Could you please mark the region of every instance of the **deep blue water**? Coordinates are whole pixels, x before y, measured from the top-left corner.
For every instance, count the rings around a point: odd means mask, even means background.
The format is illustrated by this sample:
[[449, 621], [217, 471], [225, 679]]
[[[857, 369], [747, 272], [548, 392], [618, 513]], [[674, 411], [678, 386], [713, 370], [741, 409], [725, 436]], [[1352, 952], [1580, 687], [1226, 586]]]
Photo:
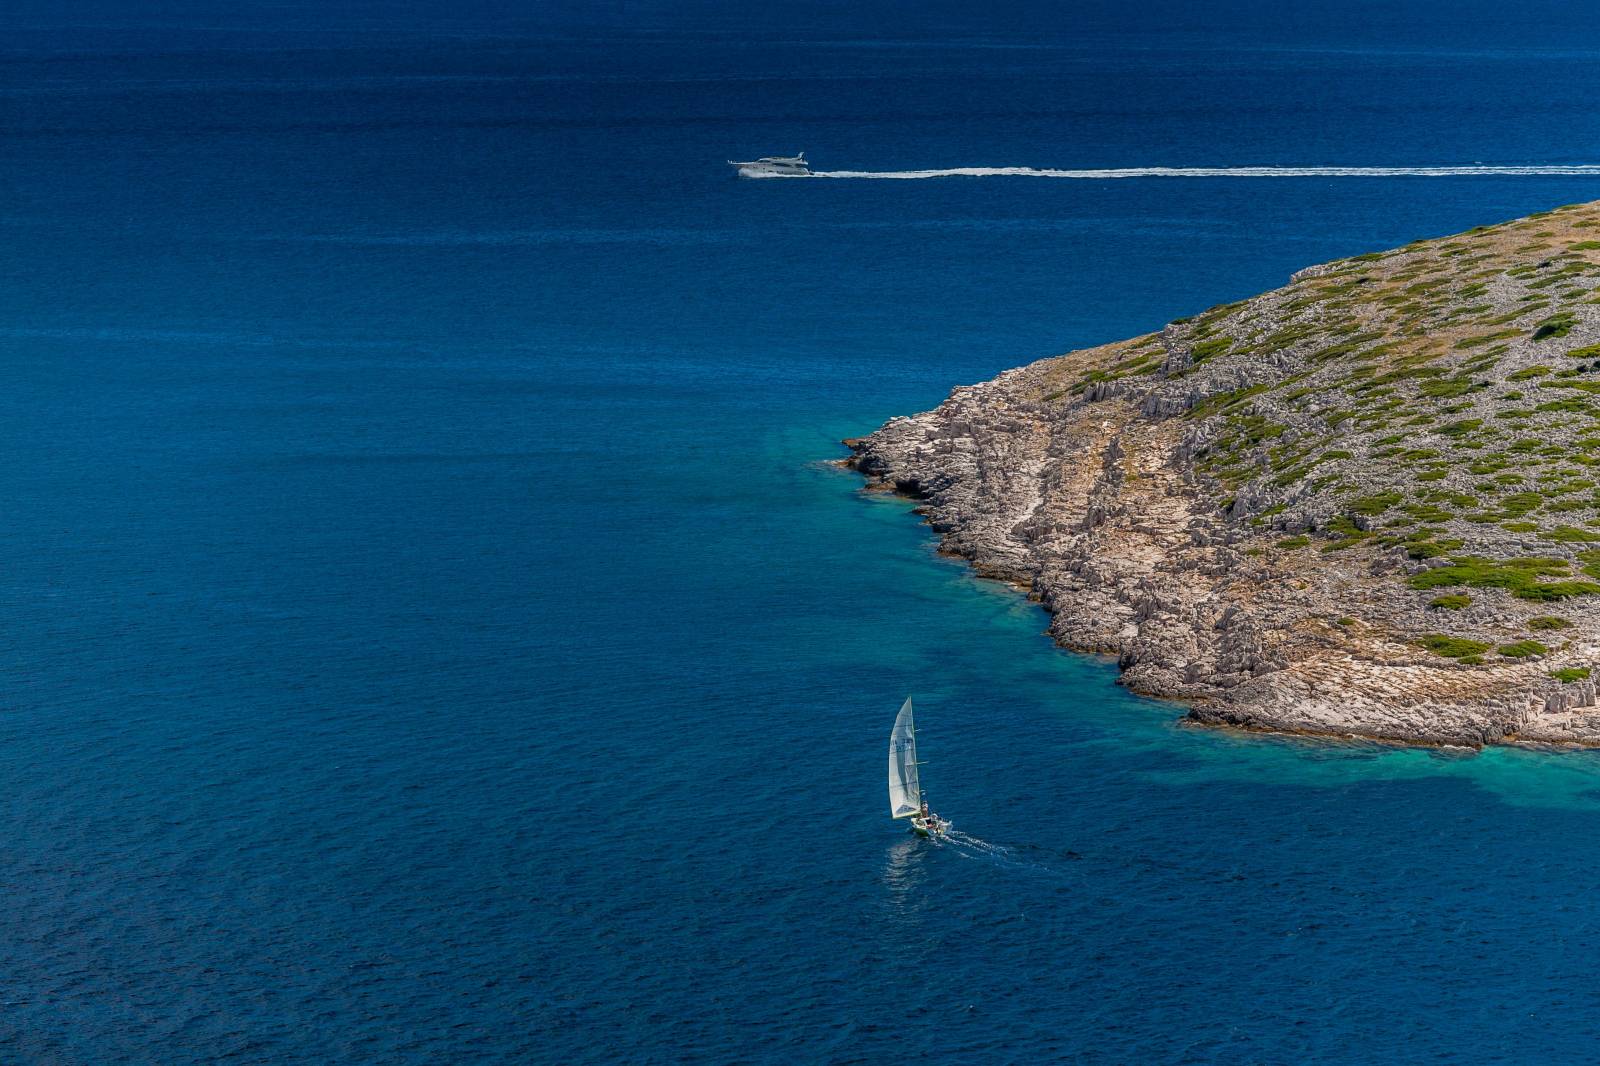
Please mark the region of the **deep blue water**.
[[[1577, 5], [1285, 5], [1034, 7], [755, 8], [645, 3], [529, 14], [463, 6], [136, 6], [105, 1], [64, 15], [41, 3], [10, 10], [0, 51], [0, 649], [0, 1060], [30, 1062], [1213, 1062], [1586, 1062], [1600, 1033], [1595, 871], [1600, 868], [1600, 758], [1501, 751], [1473, 755], [1252, 739], [1182, 727], [1181, 709], [1129, 697], [1110, 664], [1054, 650], [1036, 608], [941, 557], [904, 502], [861, 495], [836, 442], [1020, 362], [1120, 337], [1277, 284], [1303, 265], [1600, 195], [1600, 182], [1550, 177], [735, 182], [722, 160], [805, 149], [826, 169], [1600, 162], [1600, 27]], [[919, 844], [886, 818], [882, 757], [890, 720], [906, 693], [916, 694], [931, 798], [982, 846]]]

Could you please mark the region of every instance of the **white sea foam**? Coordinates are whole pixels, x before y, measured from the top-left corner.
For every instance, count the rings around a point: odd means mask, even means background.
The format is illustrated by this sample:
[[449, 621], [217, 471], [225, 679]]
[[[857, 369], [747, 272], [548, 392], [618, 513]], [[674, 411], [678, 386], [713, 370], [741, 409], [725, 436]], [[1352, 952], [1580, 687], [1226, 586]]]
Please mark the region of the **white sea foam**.
[[959, 177], [1025, 177], [1094, 180], [1145, 178], [1294, 178], [1317, 177], [1437, 177], [1482, 176], [1600, 176], [1600, 164], [1542, 165], [1471, 165], [1388, 167], [1344, 167], [1336, 166], [1142, 167], [1103, 169], [1060, 169], [1021, 167], [963, 167], [942, 169], [891, 171], [812, 171], [809, 177], [836, 179], [895, 179], [902, 180]]
[[1011, 849], [1003, 846], [991, 844], [952, 828], [946, 831], [945, 837], [948, 841], [975, 851], [996, 856], [1007, 856], [1011, 855]]
[[941, 837], [930, 838], [932, 842], [940, 846], [949, 847], [964, 858], [982, 861], [996, 866], [1043, 875], [1054, 878], [1070, 876], [1070, 871], [1059, 863], [1047, 863], [1021, 857], [1012, 848], [987, 842], [951, 828]]

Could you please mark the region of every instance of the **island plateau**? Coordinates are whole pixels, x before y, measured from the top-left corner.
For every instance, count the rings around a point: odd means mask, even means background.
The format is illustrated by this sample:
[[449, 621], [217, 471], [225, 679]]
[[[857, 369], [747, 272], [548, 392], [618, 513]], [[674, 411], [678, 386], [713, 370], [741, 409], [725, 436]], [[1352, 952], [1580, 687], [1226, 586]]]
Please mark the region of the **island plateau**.
[[1050, 358], [956, 391], [935, 410], [892, 420], [865, 438], [845, 442], [871, 486], [913, 496], [947, 551], [968, 559], [980, 574], [1016, 584], [1049, 610], [1051, 635], [1067, 648], [1116, 655], [1131, 690], [1187, 703], [1192, 721], [1259, 730], [1451, 745], [1522, 743], [1600, 745], [1594, 672], [1600, 641], [1600, 203], [1582, 204], [1304, 269], [1283, 288], [1172, 322], [1156, 333]]

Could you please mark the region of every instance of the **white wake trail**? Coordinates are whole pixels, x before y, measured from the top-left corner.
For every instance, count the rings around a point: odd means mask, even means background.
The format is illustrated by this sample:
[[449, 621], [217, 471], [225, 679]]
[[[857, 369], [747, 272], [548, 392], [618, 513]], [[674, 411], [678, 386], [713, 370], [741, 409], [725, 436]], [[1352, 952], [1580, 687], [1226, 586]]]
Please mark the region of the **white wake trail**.
[[998, 856], [1007, 856], [1011, 855], [1011, 849], [998, 845], [991, 844], [951, 828], [944, 835], [944, 839], [955, 844], [977, 851]]
[[1023, 167], [964, 167], [941, 169], [894, 171], [813, 171], [808, 176], [812, 178], [848, 179], [909, 180], [955, 177], [1027, 177], [1090, 180], [1108, 180], [1142, 178], [1285, 178], [1308, 177], [1444, 177], [1467, 176], [1600, 176], [1600, 164], [1575, 164], [1571, 165], [1472, 165], [1385, 167], [1292, 167], [1270, 166], [1210, 167], [1146, 167], [1103, 169], [1058, 169]]
[[933, 838], [933, 842], [942, 847], [948, 847], [963, 858], [981, 861], [994, 866], [1056, 878], [1073, 876], [1059, 864], [1048, 864], [1019, 856], [1013, 848], [990, 843], [952, 828], [941, 837]]

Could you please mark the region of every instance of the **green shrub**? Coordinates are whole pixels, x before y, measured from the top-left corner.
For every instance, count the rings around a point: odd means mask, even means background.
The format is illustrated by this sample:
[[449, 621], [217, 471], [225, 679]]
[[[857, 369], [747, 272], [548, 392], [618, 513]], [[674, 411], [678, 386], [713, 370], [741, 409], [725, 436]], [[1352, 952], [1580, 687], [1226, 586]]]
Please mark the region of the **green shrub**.
[[1490, 648], [1489, 644], [1464, 638], [1454, 637], [1438, 634], [1430, 634], [1420, 638], [1415, 642], [1426, 650], [1445, 657], [1458, 659], [1464, 656], [1481, 654]]
[[1565, 560], [1540, 557], [1494, 560], [1478, 556], [1456, 556], [1449, 565], [1425, 571], [1410, 577], [1407, 582], [1413, 589], [1424, 590], [1463, 586], [1478, 588], [1504, 588], [1519, 598], [1535, 602], [1553, 602], [1577, 596], [1600, 593], [1600, 583], [1582, 580], [1541, 581], [1549, 577], [1568, 578], [1568, 564]]
[[1600, 593], [1600, 583], [1583, 580], [1566, 580], [1557, 582], [1543, 583], [1534, 583], [1515, 590], [1512, 595], [1534, 602], [1555, 602], [1579, 596]]
[[[1514, 330], [1509, 330], [1488, 334], [1469, 337], [1459, 340], [1452, 346], [1457, 349], [1469, 349], [1477, 347], [1507, 338], [1518, 336], [1520, 331]], [[1508, 316], [1501, 319], [1492, 321], [1487, 324], [1500, 324], [1524, 313], [1519, 311], [1516, 315]]]
[[1534, 602], [1555, 602], [1579, 596], [1600, 593], [1600, 583], [1583, 580], [1568, 580], [1548, 583], [1535, 583], [1513, 590], [1513, 596]]
[[1430, 602], [1429, 607], [1437, 609], [1456, 610], [1463, 609], [1471, 605], [1472, 599], [1468, 594], [1446, 594], [1435, 598]]
[[1544, 498], [1540, 493], [1532, 492], [1521, 492], [1508, 495], [1500, 501], [1500, 505], [1508, 517], [1520, 517], [1527, 514], [1541, 506], [1544, 502]]
[[1588, 549], [1577, 553], [1578, 560], [1584, 564], [1582, 568], [1583, 572], [1591, 576], [1600, 577], [1600, 550], [1594, 549]]
[[1538, 324], [1532, 334], [1533, 341], [1539, 341], [1566, 336], [1577, 323], [1575, 315], [1570, 312], [1560, 312], [1545, 319]]
[[[1539, 412], [1588, 413], [1595, 411], [1592, 404], [1580, 399], [1572, 398], [1568, 398], [1560, 400], [1547, 402], [1537, 406], [1535, 410]], [[1587, 384], [1600, 384], [1600, 383], [1583, 383]]]
[[1351, 501], [1350, 508], [1355, 514], [1366, 516], [1375, 516], [1395, 506], [1401, 501], [1402, 497], [1400, 493], [1391, 491], [1359, 497]]
[[1556, 616], [1536, 616], [1528, 620], [1528, 628], [1537, 631], [1553, 631], [1571, 628], [1573, 624], [1570, 620]]
[[1447, 522], [1454, 516], [1449, 512], [1433, 504], [1425, 505], [1411, 505], [1404, 508], [1405, 512], [1416, 520], [1426, 522]]
[[1449, 378], [1437, 378], [1423, 381], [1419, 386], [1419, 393], [1424, 396], [1439, 398], [1452, 398], [1466, 394], [1480, 387], [1473, 382], [1470, 377], [1457, 376]]
[[1276, 543], [1276, 547], [1280, 549], [1289, 550], [1307, 547], [1310, 543], [1310, 538], [1305, 535], [1296, 535], [1281, 540]]
[[1549, 671], [1549, 676], [1564, 683], [1580, 681], [1588, 678], [1591, 673], [1590, 667], [1569, 667]]
[[1198, 364], [1213, 356], [1224, 354], [1232, 348], [1234, 343], [1233, 337], [1222, 336], [1196, 344], [1192, 349], [1192, 362]]
[[1600, 533], [1569, 526], [1560, 526], [1540, 534], [1541, 539], [1563, 543], [1594, 542], [1600, 542]]
[[1500, 646], [1498, 650], [1501, 655], [1513, 658], [1522, 658], [1540, 656], [1548, 653], [1549, 649], [1543, 644], [1533, 640], [1526, 640]]

